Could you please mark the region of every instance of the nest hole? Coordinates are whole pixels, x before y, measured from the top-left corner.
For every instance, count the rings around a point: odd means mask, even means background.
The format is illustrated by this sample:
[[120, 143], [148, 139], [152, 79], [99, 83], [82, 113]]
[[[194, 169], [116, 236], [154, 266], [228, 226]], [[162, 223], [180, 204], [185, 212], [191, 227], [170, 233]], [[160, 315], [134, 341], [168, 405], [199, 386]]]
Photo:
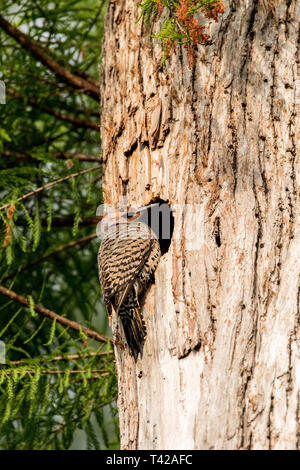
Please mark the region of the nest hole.
[[154, 231], [158, 237], [159, 242], [162, 255], [168, 252], [170, 246], [173, 233], [174, 229], [174, 222], [175, 222], [173, 213], [175, 212], [167, 201], [159, 198], [154, 198], [149, 204], [159, 204], [153, 207], [150, 212], [149, 222], [151, 227]]

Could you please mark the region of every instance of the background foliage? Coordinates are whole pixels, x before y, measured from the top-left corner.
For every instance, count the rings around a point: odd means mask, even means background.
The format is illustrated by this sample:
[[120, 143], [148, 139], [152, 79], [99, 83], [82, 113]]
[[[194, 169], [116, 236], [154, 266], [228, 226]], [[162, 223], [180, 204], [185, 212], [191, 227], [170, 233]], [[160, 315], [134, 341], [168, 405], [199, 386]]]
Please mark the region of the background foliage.
[[[0, 104], [0, 220], [0, 339], [6, 347], [6, 364], [0, 365], [0, 448], [8, 449], [118, 448], [118, 430], [115, 401], [117, 389], [113, 356], [109, 341], [94, 341], [82, 331], [76, 331], [42, 315], [33, 304], [40, 304], [54, 312], [94, 331], [109, 335], [110, 333], [100, 295], [96, 261], [99, 242], [95, 237], [96, 208], [101, 202], [100, 146], [98, 129], [99, 99], [98, 73], [105, 1], [93, 0], [76, 1], [72, 0], [22, 0], [18, 2], [3, 0], [1, 4], [0, 31], [0, 78], [6, 84], [6, 104]], [[69, 175], [74, 176], [19, 200], [26, 194]], [[16, 297], [14, 293], [26, 299], [29, 308]], [[77, 174], [89, 169], [84, 175]]]

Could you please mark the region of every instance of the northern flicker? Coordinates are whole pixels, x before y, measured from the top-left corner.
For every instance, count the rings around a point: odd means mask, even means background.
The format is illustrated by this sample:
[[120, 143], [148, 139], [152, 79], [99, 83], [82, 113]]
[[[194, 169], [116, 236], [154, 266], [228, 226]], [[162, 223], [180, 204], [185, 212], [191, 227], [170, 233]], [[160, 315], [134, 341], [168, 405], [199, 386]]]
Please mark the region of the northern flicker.
[[99, 276], [102, 292], [109, 316], [115, 311], [120, 317], [127, 342], [136, 361], [139, 353], [142, 353], [143, 346], [146, 335], [146, 329], [140, 306], [140, 297], [145, 291], [147, 286], [151, 281], [161, 256], [160, 244], [156, 234], [148, 225], [149, 210], [155, 205], [153, 204], [147, 207], [143, 207], [137, 210], [120, 209], [103, 217], [101, 224], [102, 240], [98, 255]]

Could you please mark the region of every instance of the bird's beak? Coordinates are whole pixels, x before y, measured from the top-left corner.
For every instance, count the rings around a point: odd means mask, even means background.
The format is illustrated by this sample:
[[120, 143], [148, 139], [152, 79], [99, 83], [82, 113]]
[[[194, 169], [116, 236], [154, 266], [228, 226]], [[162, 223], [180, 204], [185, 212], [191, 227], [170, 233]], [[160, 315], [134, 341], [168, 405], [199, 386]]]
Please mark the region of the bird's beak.
[[159, 203], [154, 203], [152, 204], [151, 204], [147, 206], [143, 206], [136, 210], [135, 213], [137, 213], [141, 212], [145, 210], [147, 210], [151, 208], [152, 209], [154, 207], [159, 206]]
[[[143, 206], [136, 210], [135, 213], [138, 213], [151, 208], [156, 207], [160, 205], [160, 203], [153, 203], [147, 206]], [[170, 211], [172, 212], [176, 212], [176, 210], [170, 207]]]

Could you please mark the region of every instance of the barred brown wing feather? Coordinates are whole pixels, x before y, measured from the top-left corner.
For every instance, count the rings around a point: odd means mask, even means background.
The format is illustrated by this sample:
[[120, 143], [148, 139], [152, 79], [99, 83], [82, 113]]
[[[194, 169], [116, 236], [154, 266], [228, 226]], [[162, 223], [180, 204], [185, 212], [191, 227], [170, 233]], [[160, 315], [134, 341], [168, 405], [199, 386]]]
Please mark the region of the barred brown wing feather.
[[116, 238], [114, 239], [108, 237], [103, 239], [99, 253], [98, 261], [99, 265], [99, 275], [105, 302], [108, 304], [115, 295], [114, 306], [117, 312], [128, 292], [130, 287], [138, 275], [139, 272], [149, 256], [153, 241], [150, 237], [151, 233], [147, 227], [147, 232], [148, 238], [131, 237], [128, 229], [124, 234], [120, 229], [116, 234]]

